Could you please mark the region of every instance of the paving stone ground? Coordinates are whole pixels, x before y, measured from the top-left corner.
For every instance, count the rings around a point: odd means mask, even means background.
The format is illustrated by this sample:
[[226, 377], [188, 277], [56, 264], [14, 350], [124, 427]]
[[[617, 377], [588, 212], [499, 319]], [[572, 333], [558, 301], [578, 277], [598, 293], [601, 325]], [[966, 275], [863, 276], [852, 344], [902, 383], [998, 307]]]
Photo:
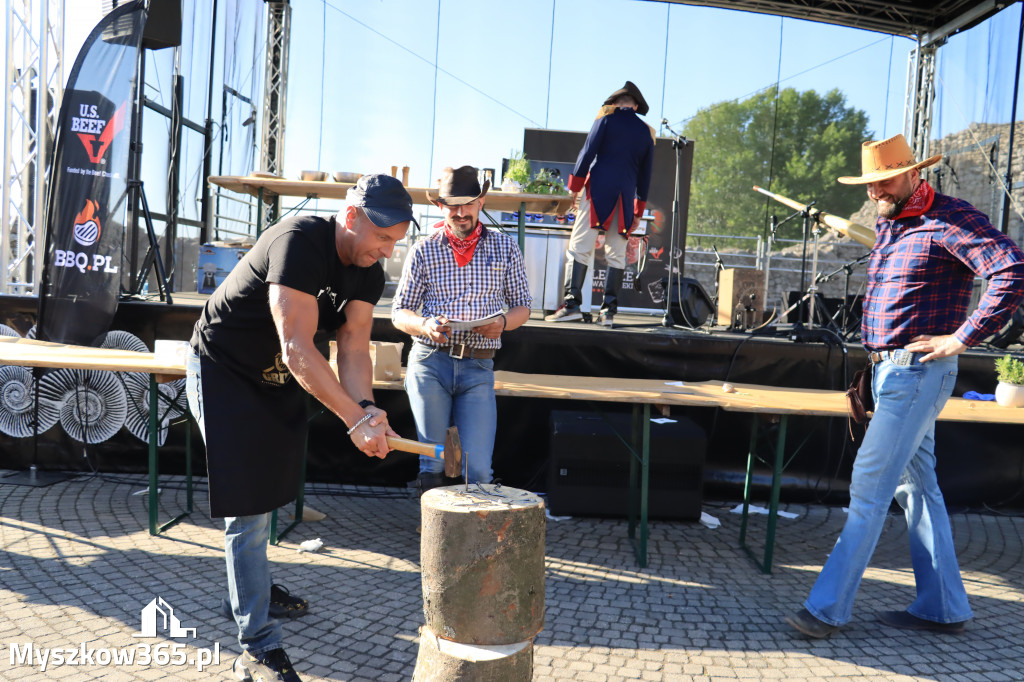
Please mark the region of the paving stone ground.
[[[535, 641], [535, 681], [579, 680], [583, 682], [749, 680], [892, 682], [914, 680], [971, 681], [1024, 680], [1024, 517], [991, 513], [953, 513], [952, 521], [965, 581], [976, 616], [962, 636], [903, 632], [875, 623], [875, 611], [904, 608], [914, 597], [903, 518], [891, 515], [858, 597], [852, 622], [828, 640], [809, 641], [785, 626], [783, 616], [800, 607], [844, 520], [842, 509], [803, 505], [785, 506], [797, 519], [780, 519], [774, 573], [764, 576], [738, 547], [739, 519], [726, 503], [706, 503], [704, 510], [722, 522], [713, 530], [692, 522], [652, 521], [649, 566], [638, 569], [623, 520], [582, 518], [547, 522], [546, 626]], [[225, 589], [221, 528], [206, 515], [206, 491], [199, 485], [195, 514], [156, 538], [147, 533], [147, 513], [144, 477], [111, 475], [76, 479], [42, 488], [0, 484], [0, 680], [231, 680], [230, 667], [239, 650], [232, 626], [216, 608]], [[270, 547], [275, 579], [311, 601], [311, 614], [284, 625], [287, 648], [303, 680], [388, 682], [411, 679], [418, 648], [417, 630], [423, 622], [419, 572], [418, 504], [401, 489], [311, 485], [307, 505], [328, 515], [323, 521], [301, 524], [277, 547]], [[139, 638], [142, 608], [159, 596], [173, 607], [182, 627], [195, 628], [195, 638]], [[160, 513], [168, 518], [184, 505], [183, 480], [165, 476]], [[146, 644], [152, 657], [148, 664], [102, 664], [111, 651], [139, 653]], [[55, 664], [53, 651], [92, 650], [93, 664]], [[21, 660], [29, 645], [52, 656], [47, 668]], [[218, 646], [221, 657], [201, 671], [187, 662]], [[297, 552], [299, 541], [320, 537], [325, 547], [315, 554]], [[752, 520], [751, 540], [761, 539], [764, 516]]]

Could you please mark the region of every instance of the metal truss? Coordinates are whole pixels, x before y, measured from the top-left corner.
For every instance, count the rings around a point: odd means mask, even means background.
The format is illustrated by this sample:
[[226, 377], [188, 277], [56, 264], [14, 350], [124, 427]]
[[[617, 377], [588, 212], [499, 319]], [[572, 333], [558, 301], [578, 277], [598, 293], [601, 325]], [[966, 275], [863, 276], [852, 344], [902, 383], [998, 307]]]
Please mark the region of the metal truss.
[[266, 58], [266, 68], [264, 82], [263, 121], [260, 170], [279, 175], [282, 170], [285, 129], [286, 99], [288, 71], [288, 60], [290, 41], [291, 7], [288, 0], [266, 0], [268, 11]]
[[934, 44], [926, 46], [920, 45], [909, 55], [904, 120], [904, 134], [917, 158], [922, 159], [929, 158], [929, 154], [935, 94], [935, 67], [938, 45]]
[[1, 242], [0, 247], [0, 294], [37, 295], [36, 285], [40, 280], [44, 239], [44, 208], [58, 115], [63, 93], [64, 0], [6, 0], [7, 17], [4, 94], [4, 141]]

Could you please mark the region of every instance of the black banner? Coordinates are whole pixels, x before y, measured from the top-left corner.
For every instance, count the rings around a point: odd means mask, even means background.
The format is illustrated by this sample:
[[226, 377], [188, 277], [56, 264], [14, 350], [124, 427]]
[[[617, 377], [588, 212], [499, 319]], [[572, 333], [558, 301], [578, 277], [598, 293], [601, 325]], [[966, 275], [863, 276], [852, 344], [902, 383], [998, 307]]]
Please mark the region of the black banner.
[[147, 12], [144, 0], [139, 0], [119, 7], [104, 17], [87, 38], [71, 71], [59, 114], [51, 180], [46, 207], [46, 242], [36, 335], [41, 340], [87, 345], [98, 343], [98, 338], [108, 330], [116, 309], [120, 290], [120, 274], [125, 214], [127, 209], [130, 123], [137, 84], [137, 64]]

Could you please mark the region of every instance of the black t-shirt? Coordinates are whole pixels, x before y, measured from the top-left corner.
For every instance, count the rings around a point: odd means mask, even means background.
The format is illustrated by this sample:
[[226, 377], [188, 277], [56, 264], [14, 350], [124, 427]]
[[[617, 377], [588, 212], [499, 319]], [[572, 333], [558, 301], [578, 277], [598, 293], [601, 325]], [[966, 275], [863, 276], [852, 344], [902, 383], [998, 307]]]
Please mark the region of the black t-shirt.
[[384, 291], [384, 272], [379, 262], [367, 268], [343, 265], [339, 259], [335, 243], [335, 218], [327, 219], [314, 216], [301, 216], [283, 220], [261, 235], [256, 244], [236, 266], [208, 300], [195, 327], [191, 343], [196, 352], [263, 384], [286, 384], [290, 376], [280, 360], [281, 349], [268, 301], [268, 283], [279, 284], [316, 296], [319, 308], [318, 330], [333, 332], [345, 322], [344, 306], [351, 300], [361, 300], [375, 305]]

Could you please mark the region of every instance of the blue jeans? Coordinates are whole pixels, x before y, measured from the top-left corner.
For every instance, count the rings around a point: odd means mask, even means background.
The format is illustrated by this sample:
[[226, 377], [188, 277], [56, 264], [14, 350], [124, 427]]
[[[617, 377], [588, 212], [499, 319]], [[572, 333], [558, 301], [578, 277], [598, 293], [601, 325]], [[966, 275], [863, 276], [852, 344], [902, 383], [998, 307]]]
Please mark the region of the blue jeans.
[[920, 363], [916, 354], [908, 366], [896, 364], [908, 352], [900, 350], [874, 366], [873, 388], [875, 411], [855, 459], [851, 478], [849, 514], [839, 538], [804, 605], [818, 619], [835, 626], [849, 622], [856, 593], [881, 533], [891, 500], [895, 497], [905, 513], [918, 597], [906, 610], [916, 617], [940, 623], [960, 622], [972, 617], [957, 562], [950, 523], [935, 473], [935, 420], [954, 389], [957, 373], [956, 356]]
[[[271, 513], [249, 516], [225, 518], [225, 543], [229, 601], [239, 630], [238, 641], [242, 647], [255, 657], [281, 647], [282, 635], [280, 623], [269, 616], [271, 578], [267, 548], [269, 540]], [[206, 432], [203, 405], [200, 358], [191, 351], [186, 360], [186, 389], [189, 406], [205, 442]]]
[[[458, 428], [469, 483], [489, 483], [492, 479], [492, 459], [496, 428], [496, 404], [494, 390], [493, 360], [452, 358], [446, 353], [420, 343], [414, 343], [409, 355], [405, 386], [416, 423], [418, 439], [422, 442], [444, 444], [447, 427], [454, 425]], [[420, 455], [420, 473], [439, 473], [443, 471], [443, 460]]]

